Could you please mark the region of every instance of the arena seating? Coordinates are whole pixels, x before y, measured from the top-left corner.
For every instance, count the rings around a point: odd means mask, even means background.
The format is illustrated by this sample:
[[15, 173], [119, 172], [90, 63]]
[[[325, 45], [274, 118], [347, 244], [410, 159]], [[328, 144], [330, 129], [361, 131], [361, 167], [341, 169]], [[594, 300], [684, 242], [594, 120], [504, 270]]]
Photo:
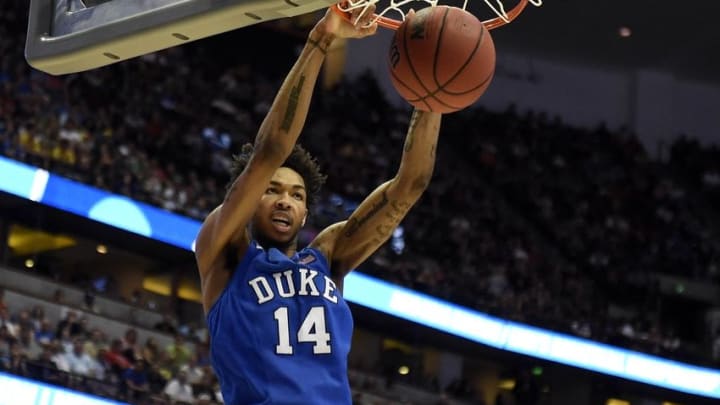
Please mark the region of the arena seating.
[[[405, 222], [405, 250], [401, 256], [389, 245], [361, 270], [486, 312], [607, 341], [624, 341], [636, 348], [671, 356], [683, 348], [674, 343], [682, 328], [660, 319], [657, 274], [677, 274], [695, 280], [718, 283], [717, 249], [711, 238], [715, 231], [698, 201], [704, 194], [689, 192], [669, 166], [651, 160], [632, 134], [571, 128], [541, 114], [492, 113], [477, 109], [445, 118], [437, 168], [428, 193]], [[53, 77], [32, 70], [23, 60], [23, 28], [13, 16], [23, 13], [21, 5], [4, 11], [0, 52], [4, 55], [0, 72], [0, 153], [84, 182], [199, 219], [222, 199], [231, 155], [240, 144], [251, 140], [283, 76], [273, 76], [248, 61], [220, 64], [201, 46], [177, 47], [115, 66], [64, 77]], [[330, 176], [322, 201], [314, 210], [305, 239], [330, 222], [346, 217], [352, 207], [395, 170], [409, 112], [390, 106], [370, 74], [317, 95], [302, 141], [317, 156]], [[699, 345], [699, 337], [681, 336], [681, 340]], [[621, 330], [634, 330], [632, 337], [622, 335]], [[483, 129], [479, 135], [467, 129]]]
[[[466, 113], [453, 114], [444, 121], [435, 174], [428, 191], [403, 224], [405, 243], [403, 251], [389, 243], [358, 270], [488, 313], [668, 357], [709, 365], [708, 335], [692, 334], [660, 312], [665, 299], [657, 288], [660, 275], [668, 274], [718, 286], [720, 249], [713, 239], [717, 235], [718, 151], [683, 137], [674, 144], [669, 162], [652, 159], [631, 132], [573, 128], [540, 113], [520, 113], [511, 108], [501, 114], [476, 108]], [[56, 78], [32, 70], [23, 59], [25, 1], [9, 0], [0, 10], [0, 153], [86, 183], [201, 220], [223, 197], [231, 155], [242, 143], [251, 141], [283, 76], [240, 59], [224, 64], [198, 46], [179, 47], [94, 71]], [[318, 93], [301, 142], [318, 157], [325, 171], [332, 174], [302, 238], [306, 241], [322, 227], [342, 218], [381, 181], [393, 176], [410, 111], [390, 106], [370, 74]], [[178, 370], [158, 370], [166, 382]]]

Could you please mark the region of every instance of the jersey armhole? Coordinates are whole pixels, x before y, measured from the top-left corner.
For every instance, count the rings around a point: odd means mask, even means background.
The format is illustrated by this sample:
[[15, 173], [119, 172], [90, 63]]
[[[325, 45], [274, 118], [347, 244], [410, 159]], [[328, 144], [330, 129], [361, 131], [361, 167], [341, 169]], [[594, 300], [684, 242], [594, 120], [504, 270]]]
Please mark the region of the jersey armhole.
[[223, 290], [208, 311], [206, 317], [206, 321], [210, 322], [210, 318], [214, 313], [218, 305], [227, 293], [228, 289], [237, 282], [236, 277], [245, 277], [246, 272], [239, 270], [243, 269], [247, 269], [250, 263], [255, 257], [258, 250], [262, 250], [257, 245], [255, 241], [251, 241], [240, 263], [232, 270], [233, 272]]
[[328, 271], [330, 277], [332, 274], [332, 269], [325, 256], [321, 251], [316, 248], [312, 247], [306, 247], [305, 249], [310, 251], [316, 258], [316, 259], [320, 261]]

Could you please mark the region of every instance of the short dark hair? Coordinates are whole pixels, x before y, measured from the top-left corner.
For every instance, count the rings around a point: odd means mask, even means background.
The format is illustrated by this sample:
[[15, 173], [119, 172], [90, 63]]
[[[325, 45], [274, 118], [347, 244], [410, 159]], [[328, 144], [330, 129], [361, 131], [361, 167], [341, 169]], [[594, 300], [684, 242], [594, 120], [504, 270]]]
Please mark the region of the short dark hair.
[[[303, 179], [307, 193], [307, 205], [310, 206], [316, 202], [321, 188], [327, 177], [321, 173], [319, 165], [315, 158], [300, 145], [295, 145], [291, 153], [281, 166], [289, 168], [297, 172]], [[243, 171], [247, 165], [254, 151], [254, 147], [251, 143], [247, 143], [242, 146], [240, 154], [233, 155], [233, 160], [231, 168], [231, 179], [226, 188], [229, 189], [237, 178]]]

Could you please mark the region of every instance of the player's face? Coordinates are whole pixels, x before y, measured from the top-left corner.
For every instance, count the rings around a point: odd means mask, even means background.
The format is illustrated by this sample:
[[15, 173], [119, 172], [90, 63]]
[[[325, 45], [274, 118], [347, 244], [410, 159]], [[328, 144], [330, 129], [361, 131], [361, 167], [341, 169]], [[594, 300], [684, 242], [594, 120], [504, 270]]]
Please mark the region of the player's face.
[[287, 244], [294, 241], [298, 232], [304, 224], [307, 213], [307, 207], [306, 202], [307, 196], [303, 178], [295, 171], [285, 167], [277, 169], [263, 195], [254, 216], [253, 226], [255, 232], [259, 232], [261, 237], [280, 244]]

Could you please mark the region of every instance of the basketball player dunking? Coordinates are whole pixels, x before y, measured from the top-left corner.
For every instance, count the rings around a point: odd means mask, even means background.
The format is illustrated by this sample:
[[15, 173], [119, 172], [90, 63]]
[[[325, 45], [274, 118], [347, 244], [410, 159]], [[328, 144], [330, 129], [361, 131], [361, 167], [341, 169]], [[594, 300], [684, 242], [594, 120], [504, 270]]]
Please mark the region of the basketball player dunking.
[[354, 26], [329, 9], [312, 30], [297, 61], [286, 78], [258, 132], [254, 145], [247, 144], [236, 159], [235, 176], [223, 203], [210, 213], [203, 223], [196, 242], [196, 258], [201, 278], [203, 299], [210, 335], [212, 364], [219, 378], [225, 403], [229, 405], [266, 404], [352, 404], [347, 374], [347, 356], [350, 348], [353, 326], [350, 310], [342, 295], [344, 276], [359, 265], [382, 245], [424, 191], [432, 175], [441, 117], [438, 113], [414, 112], [404, 145], [402, 159], [396, 176], [381, 185], [361, 203], [348, 220], [332, 225], [320, 233], [308, 247], [297, 252], [297, 235], [307, 218], [308, 208], [324, 180], [315, 161], [296, 142], [305, 122], [312, 93], [326, 53], [334, 38], [361, 38], [376, 33], [376, 25], [363, 28], [371, 21], [365, 16]]

